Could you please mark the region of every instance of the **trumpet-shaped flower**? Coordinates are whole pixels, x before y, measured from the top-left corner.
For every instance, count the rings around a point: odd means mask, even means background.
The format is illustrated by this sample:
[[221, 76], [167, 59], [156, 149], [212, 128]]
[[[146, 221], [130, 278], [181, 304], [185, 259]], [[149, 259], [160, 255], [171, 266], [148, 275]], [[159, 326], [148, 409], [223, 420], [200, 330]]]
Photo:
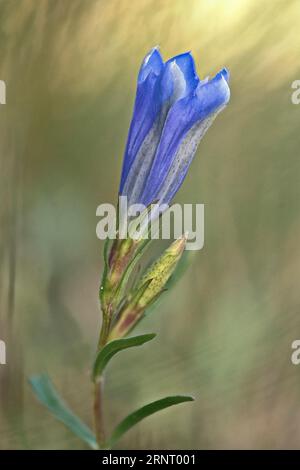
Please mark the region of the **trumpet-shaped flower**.
[[200, 141], [218, 113], [223, 109], [230, 99], [230, 92], [228, 84], [229, 74], [226, 69], [221, 70], [214, 78], [200, 80], [196, 72], [193, 58], [190, 53], [181, 54], [164, 62], [158, 49], [154, 47], [145, 58], [139, 71], [135, 104], [124, 157], [119, 193], [123, 196], [127, 196], [129, 205], [138, 203], [147, 206], [155, 201], [164, 204], [169, 204], [182, 184], [195, 154]]

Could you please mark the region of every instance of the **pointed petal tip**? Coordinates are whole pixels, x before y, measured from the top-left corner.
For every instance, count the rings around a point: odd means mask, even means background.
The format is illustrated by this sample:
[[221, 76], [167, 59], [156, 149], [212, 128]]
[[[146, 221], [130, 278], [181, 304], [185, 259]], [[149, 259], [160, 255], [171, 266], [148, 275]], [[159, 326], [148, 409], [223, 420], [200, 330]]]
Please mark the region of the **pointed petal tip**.
[[226, 69], [222, 69], [226, 71], [223, 73], [222, 74], [223, 89], [224, 99], [224, 105], [225, 105], [229, 102], [231, 94], [229, 85], [228, 81], [229, 82], [230, 75], [228, 70]]
[[166, 64], [175, 62], [178, 65], [185, 76], [189, 75], [193, 75], [198, 78], [197, 75], [195, 61], [191, 52], [192, 51], [186, 51], [188, 52], [181, 53], [169, 59], [166, 63]]
[[145, 59], [148, 58], [148, 60], [154, 57], [155, 57], [161, 60], [162, 63], [163, 61], [162, 56], [160, 52], [160, 47], [161, 46], [157, 45], [150, 49], [150, 50], [146, 56]]
[[222, 76], [224, 77], [227, 82], [228, 83], [230, 79], [230, 72], [225, 66], [221, 71]]
[[[216, 74], [214, 78], [213, 78], [202, 86], [207, 87], [207, 89], [214, 90], [213, 92], [219, 103], [219, 106], [225, 106], [228, 102], [230, 98], [230, 90], [228, 82], [229, 80], [229, 73], [228, 69], [224, 68]], [[201, 87], [202, 83], [198, 88], [198, 93], [200, 97], [201, 92], [202, 94]]]
[[159, 52], [160, 52], [160, 46], [158, 45], [157, 45], [153, 46], [153, 47], [150, 51], [150, 52], [156, 50]]
[[145, 80], [151, 72], [158, 76], [161, 72], [164, 66], [163, 58], [162, 57], [160, 53], [159, 46], [154, 46], [148, 53], [145, 57], [142, 63], [139, 74], [138, 79], [139, 83]]
[[229, 70], [225, 67], [219, 71], [216, 75], [216, 79], [217, 78], [223, 77], [226, 81], [228, 83], [230, 78], [230, 74]]
[[[190, 51], [188, 51], [177, 55], [169, 59], [165, 64], [166, 83], [164, 85], [168, 93], [170, 93], [170, 83], [177, 88], [177, 94], [175, 91], [175, 101], [189, 94], [195, 90], [199, 82], [199, 78], [197, 74], [195, 63], [194, 59]], [[178, 93], [178, 84], [181, 88], [181, 92]]]

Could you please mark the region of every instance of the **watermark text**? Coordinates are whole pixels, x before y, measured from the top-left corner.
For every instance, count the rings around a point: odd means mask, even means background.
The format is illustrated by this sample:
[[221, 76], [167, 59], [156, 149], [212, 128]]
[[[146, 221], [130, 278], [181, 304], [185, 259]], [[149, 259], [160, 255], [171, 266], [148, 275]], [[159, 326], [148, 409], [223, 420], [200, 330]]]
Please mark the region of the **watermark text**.
[[0, 80], [0, 105], [2, 105], [6, 104], [6, 85], [4, 81], [2, 80]]
[[204, 244], [204, 204], [175, 204], [171, 205], [154, 203], [147, 207], [142, 204], [134, 204], [128, 207], [126, 196], [120, 196], [117, 211], [114, 205], [107, 203], [100, 204], [97, 208], [96, 216], [101, 218], [96, 227], [96, 235], [101, 240], [118, 238], [125, 239], [129, 237], [135, 240], [146, 239], [161, 239], [165, 240], [178, 239], [185, 233], [187, 237], [186, 250], [199, 250], [203, 248]]
[[291, 99], [292, 103], [296, 105], [300, 104], [300, 80], [294, 80], [292, 83], [291, 88], [294, 90], [291, 96]]
[[5, 365], [6, 363], [6, 345], [4, 341], [2, 340], [0, 340], [0, 365]]
[[300, 340], [294, 340], [292, 343], [291, 348], [294, 350], [291, 356], [291, 362], [295, 365], [299, 365], [300, 363]]

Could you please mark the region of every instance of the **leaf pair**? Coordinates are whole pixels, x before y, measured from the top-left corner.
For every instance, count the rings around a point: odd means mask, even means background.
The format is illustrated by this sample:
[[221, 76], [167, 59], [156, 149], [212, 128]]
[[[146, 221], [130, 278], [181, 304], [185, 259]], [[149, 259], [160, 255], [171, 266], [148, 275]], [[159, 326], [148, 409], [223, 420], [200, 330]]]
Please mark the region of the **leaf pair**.
[[[35, 394], [40, 402], [60, 421], [64, 424], [78, 437], [92, 449], [99, 449], [94, 433], [89, 428], [85, 423], [72, 412], [66, 403], [62, 400], [48, 376], [46, 374], [31, 377], [29, 381]], [[122, 436], [135, 425], [146, 417], [171, 406], [188, 401], [194, 401], [191, 396], [170, 396], [153, 402], [140, 408], [129, 415], [119, 423], [113, 432], [105, 447], [110, 448], [115, 445]], [[109, 342], [97, 355], [93, 369], [93, 380], [96, 381], [102, 375], [105, 368], [108, 363], [113, 356], [122, 350], [133, 347], [142, 345], [154, 338], [156, 334], [148, 334], [127, 338], [120, 339]]]

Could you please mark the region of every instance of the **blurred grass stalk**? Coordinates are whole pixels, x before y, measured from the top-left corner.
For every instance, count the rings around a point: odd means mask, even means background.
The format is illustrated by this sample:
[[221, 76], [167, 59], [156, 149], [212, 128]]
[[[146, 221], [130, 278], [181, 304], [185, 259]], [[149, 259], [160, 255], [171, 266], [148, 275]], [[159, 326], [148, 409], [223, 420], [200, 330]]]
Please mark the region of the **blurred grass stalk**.
[[22, 171], [22, 155], [24, 150], [25, 126], [23, 122], [18, 127], [19, 115], [13, 115], [9, 111], [1, 109], [6, 121], [1, 127], [1, 137], [0, 150], [1, 160], [0, 185], [1, 191], [0, 198], [1, 202], [0, 208], [1, 228], [0, 251], [1, 286], [0, 295], [0, 332], [5, 342], [8, 359], [5, 367], [0, 370], [1, 400], [1, 414], [9, 424], [13, 423], [24, 445], [23, 435], [24, 391], [24, 355], [22, 344], [21, 326], [16, 313], [17, 266], [19, 251], [22, 203], [21, 199]]

